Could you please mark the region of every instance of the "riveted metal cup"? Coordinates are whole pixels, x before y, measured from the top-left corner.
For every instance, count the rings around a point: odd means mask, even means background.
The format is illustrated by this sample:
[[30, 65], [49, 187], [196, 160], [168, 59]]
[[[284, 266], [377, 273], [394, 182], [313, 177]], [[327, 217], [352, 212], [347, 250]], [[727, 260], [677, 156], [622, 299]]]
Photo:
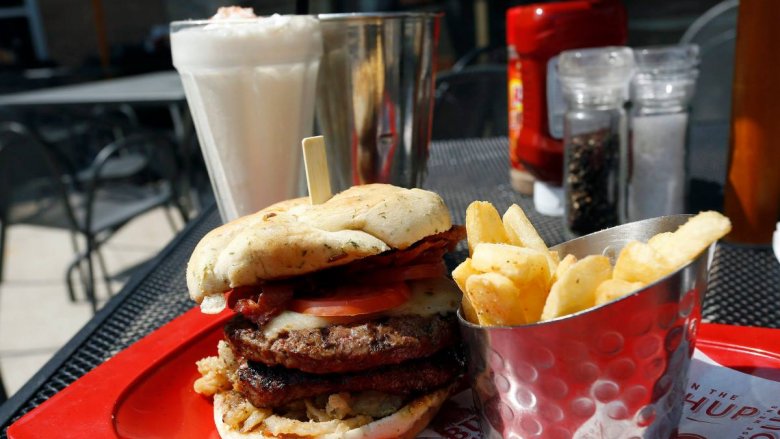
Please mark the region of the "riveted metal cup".
[[324, 49], [317, 88], [317, 119], [328, 144], [331, 185], [334, 191], [344, 190], [353, 185], [372, 183], [388, 183], [405, 187], [420, 187], [424, 181], [430, 141], [439, 32], [442, 14], [422, 12], [396, 13], [319, 14]]
[[[470, 378], [484, 438], [667, 438], [673, 435], [680, 419], [687, 374], [701, 317], [701, 304], [707, 286], [708, 256], [712, 247], [681, 269], [638, 291], [611, 303], [558, 319], [529, 325], [505, 327], [483, 327], [469, 323], [459, 315], [463, 337], [468, 347]], [[686, 214], [646, 220], [618, 226], [569, 241], [553, 248], [562, 255], [573, 254], [579, 258], [593, 254], [605, 254], [614, 260], [624, 245], [632, 240], [646, 241], [657, 233], [673, 231], [688, 219]]]

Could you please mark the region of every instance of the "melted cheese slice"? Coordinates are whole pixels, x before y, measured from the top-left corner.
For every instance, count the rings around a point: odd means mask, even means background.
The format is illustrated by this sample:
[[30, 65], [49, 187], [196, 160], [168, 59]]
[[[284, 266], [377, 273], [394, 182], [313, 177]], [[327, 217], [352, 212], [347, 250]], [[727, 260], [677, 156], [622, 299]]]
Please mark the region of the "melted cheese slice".
[[443, 314], [454, 312], [458, 309], [461, 299], [461, 293], [453, 281], [447, 278], [434, 278], [408, 282], [411, 293], [410, 299], [403, 304], [397, 307], [387, 311], [383, 314], [395, 316], [410, 315], [418, 315], [426, 317], [437, 314]]
[[[411, 294], [410, 299], [400, 306], [384, 312], [380, 315], [394, 316], [415, 315], [426, 317], [438, 314], [444, 314], [454, 312], [458, 309], [462, 295], [452, 280], [445, 278], [435, 278], [408, 282]], [[360, 316], [354, 319], [348, 318], [328, 318], [298, 313], [287, 310], [277, 316], [262, 328], [263, 334], [266, 338], [273, 338], [284, 332], [296, 330], [321, 328], [336, 324], [360, 320], [364, 318]], [[371, 315], [373, 320], [377, 315]]]

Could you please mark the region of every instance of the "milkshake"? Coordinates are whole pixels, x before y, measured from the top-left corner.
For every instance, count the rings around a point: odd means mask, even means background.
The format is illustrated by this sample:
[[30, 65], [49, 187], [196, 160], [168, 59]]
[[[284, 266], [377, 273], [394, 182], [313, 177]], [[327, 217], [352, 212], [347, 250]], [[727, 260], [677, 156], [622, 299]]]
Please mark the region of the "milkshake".
[[171, 26], [171, 45], [174, 65], [180, 74], [205, 161], [223, 221], [228, 221], [261, 209], [275, 202], [297, 196], [301, 163], [301, 139], [312, 134], [317, 75], [322, 49], [322, 39], [318, 20], [311, 16], [285, 16], [255, 17], [251, 10], [236, 8], [222, 8], [211, 20], [175, 22]]

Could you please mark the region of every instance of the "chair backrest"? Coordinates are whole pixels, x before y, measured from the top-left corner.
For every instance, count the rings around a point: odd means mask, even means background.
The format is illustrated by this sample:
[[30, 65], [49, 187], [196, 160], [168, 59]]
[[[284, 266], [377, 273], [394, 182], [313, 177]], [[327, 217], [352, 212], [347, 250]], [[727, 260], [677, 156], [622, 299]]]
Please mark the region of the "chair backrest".
[[132, 177], [137, 180], [141, 179], [145, 182], [162, 180], [166, 182], [175, 181], [179, 174], [179, 163], [176, 151], [177, 146], [171, 136], [162, 132], [150, 131], [142, 131], [114, 141], [102, 148], [96, 156], [89, 170], [92, 175], [93, 184], [104, 184], [103, 172], [104, 168], [111, 165], [113, 159], [124, 156], [133, 155], [143, 158], [144, 166]]
[[508, 58], [507, 46], [487, 46], [473, 49], [464, 55], [455, 62], [450, 70], [453, 72], [458, 72], [470, 66], [475, 65], [481, 62], [484, 64], [507, 64]]
[[75, 173], [80, 168], [88, 162], [83, 158], [89, 154], [80, 147], [83, 138], [92, 119], [86, 109], [81, 107], [73, 107], [63, 112], [62, 108], [50, 107], [30, 109], [22, 112], [25, 125], [46, 144], [51, 146], [51, 150], [56, 154], [59, 162], [68, 172]]
[[116, 140], [118, 140], [140, 130], [140, 126], [135, 111], [130, 107], [126, 105], [115, 107], [105, 107], [99, 106], [94, 108], [90, 115], [90, 122], [85, 135], [84, 139], [88, 144], [94, 152], [93, 156], [98, 153], [102, 147]]
[[52, 206], [57, 205], [62, 216], [56, 226], [68, 228], [74, 230], [78, 227], [69, 198], [69, 190], [63, 178], [62, 168], [50, 148], [22, 124], [17, 122], [1, 122], [0, 127], [0, 214], [7, 222], [29, 222], [51, 210]]
[[497, 136], [506, 135], [508, 131], [507, 84], [507, 74], [506, 65], [478, 65], [464, 68], [456, 72], [443, 72], [437, 78], [432, 134], [432, 138], [437, 140], [459, 138]]
[[[739, 0], [727, 0], [719, 3], [707, 11], [692, 24], [682, 37], [680, 42], [685, 44], [694, 43], [700, 46], [700, 63], [696, 91], [692, 99], [689, 128], [689, 171], [692, 179], [714, 182], [721, 186], [725, 183], [730, 127], [737, 21]], [[717, 203], [700, 207], [717, 208]]]
[[680, 40], [681, 44], [698, 44], [700, 48], [700, 58], [699, 77], [697, 81], [697, 90], [692, 101], [692, 117], [693, 121], [712, 122], [728, 121], [730, 117], [736, 36], [737, 17], [739, 0], [726, 0], [716, 5], [707, 11], [691, 25]]
[[75, 173], [89, 166], [102, 147], [137, 130], [139, 126], [137, 116], [131, 107], [124, 105], [116, 107], [97, 106], [90, 108], [74, 107], [62, 112], [62, 108], [37, 108], [33, 111], [26, 112], [30, 127], [42, 140], [48, 144], [62, 166], [71, 173]]
[[[176, 145], [171, 136], [160, 132], [149, 131], [133, 134], [115, 141], [102, 148], [87, 171], [88, 178], [85, 183], [86, 201], [86, 215], [85, 224], [89, 229], [94, 214], [92, 206], [100, 190], [114, 190], [118, 186], [127, 184], [146, 187], [151, 189], [158, 188], [157, 193], [168, 191], [172, 197], [178, 197], [179, 173], [179, 162], [176, 153]], [[104, 172], [108, 167], [129, 166], [134, 170], [124, 179], [116, 179], [114, 175], [124, 173], [119, 169], [114, 169], [111, 173]], [[106, 179], [105, 174], [113, 175]], [[155, 196], [150, 191], [149, 196]]]

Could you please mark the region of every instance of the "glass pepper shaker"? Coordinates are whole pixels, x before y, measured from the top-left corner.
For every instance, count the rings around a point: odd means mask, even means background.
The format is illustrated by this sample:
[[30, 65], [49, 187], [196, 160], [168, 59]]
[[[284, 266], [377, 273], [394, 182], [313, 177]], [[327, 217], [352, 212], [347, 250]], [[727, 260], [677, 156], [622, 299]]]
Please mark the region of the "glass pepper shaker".
[[564, 119], [564, 163], [565, 231], [570, 237], [583, 235], [617, 225], [625, 219], [625, 169], [627, 132], [624, 106], [627, 99], [628, 86], [635, 69], [634, 55], [629, 47], [604, 47], [599, 48], [565, 51], [559, 56], [558, 69], [567, 109]]
[[677, 45], [653, 47], [634, 50], [637, 70], [631, 85], [632, 100], [630, 146], [627, 189], [627, 214], [630, 221], [685, 212], [686, 174], [686, 136], [688, 124], [688, 107], [693, 94], [698, 73], [699, 50], [697, 45]]

